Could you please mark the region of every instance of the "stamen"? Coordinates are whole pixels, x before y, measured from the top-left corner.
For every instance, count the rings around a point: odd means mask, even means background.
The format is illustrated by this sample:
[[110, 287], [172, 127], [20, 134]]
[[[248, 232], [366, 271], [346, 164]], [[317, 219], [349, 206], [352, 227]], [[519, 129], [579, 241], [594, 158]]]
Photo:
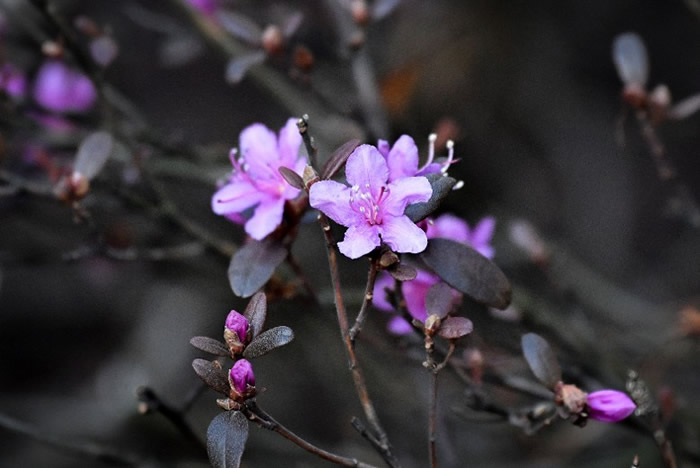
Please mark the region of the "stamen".
[[464, 187], [465, 184], [463, 180], [460, 180], [454, 185], [452, 190], [458, 190]]
[[454, 144], [453, 140], [447, 140], [446, 144], [448, 151], [448, 156], [446, 161], [441, 169], [441, 172], [446, 173], [449, 169], [454, 157]]
[[238, 167], [238, 163], [236, 160], [237, 150], [236, 148], [232, 148], [229, 153], [229, 158], [233, 167], [235, 168]]
[[424, 164], [421, 168], [419, 168], [417, 172], [420, 172], [424, 170], [433, 162], [435, 153], [435, 144], [437, 137], [436, 133], [431, 133], [428, 138], [429, 142], [429, 149], [428, 158]]

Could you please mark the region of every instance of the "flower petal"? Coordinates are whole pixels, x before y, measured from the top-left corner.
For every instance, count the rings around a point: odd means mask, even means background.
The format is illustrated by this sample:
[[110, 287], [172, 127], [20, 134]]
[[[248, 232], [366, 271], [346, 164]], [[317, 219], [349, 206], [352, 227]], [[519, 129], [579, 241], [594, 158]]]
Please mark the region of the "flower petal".
[[346, 163], [346, 178], [349, 184], [354, 186], [358, 185], [361, 191], [367, 191], [368, 188], [375, 199], [378, 197], [381, 189], [386, 183], [389, 176], [389, 170], [385, 160], [376, 148], [370, 145], [359, 145], [349, 157]]
[[376, 280], [373, 292], [373, 297], [372, 304], [378, 309], [384, 311], [392, 311], [395, 309], [387, 299], [387, 295], [386, 290], [394, 290], [395, 281], [393, 277], [388, 273], [382, 271]]
[[351, 226], [346, 232], [344, 240], [337, 244], [341, 253], [352, 259], [358, 258], [370, 252], [380, 245], [380, 240], [377, 226], [372, 226], [365, 224]]
[[275, 134], [263, 124], [256, 123], [247, 127], [241, 132], [239, 140], [241, 155], [249, 166], [252, 173], [255, 174], [257, 168], [265, 169], [266, 164], [277, 164], [279, 157], [277, 147], [277, 139]]
[[231, 213], [238, 213], [260, 202], [265, 195], [254, 186], [248, 182], [242, 181], [235, 181], [224, 186], [215, 193], [212, 198], [212, 209], [216, 214], [223, 215]]
[[418, 149], [413, 139], [407, 135], [402, 135], [394, 144], [389, 153], [387, 158], [387, 162], [389, 169], [389, 180], [394, 181], [401, 178], [415, 176], [418, 169]]
[[363, 222], [358, 214], [351, 209], [350, 200], [351, 189], [344, 185], [334, 181], [320, 181], [313, 184], [310, 189], [309, 196], [309, 202], [312, 207], [321, 211], [337, 223], [348, 227]]
[[386, 159], [388, 156], [391, 149], [391, 147], [388, 142], [387, 140], [379, 139], [378, 141], [377, 148], [381, 155]]
[[403, 216], [406, 206], [415, 203], [428, 201], [432, 194], [432, 188], [427, 178], [423, 177], [407, 177], [395, 181], [389, 184], [387, 197], [382, 203], [383, 212], [395, 216]]
[[456, 216], [449, 214], [445, 214], [435, 219], [432, 223], [428, 223], [428, 228], [426, 232], [428, 238], [447, 238], [462, 243], [469, 243], [469, 228], [467, 222]]
[[392, 217], [385, 217], [381, 226], [382, 241], [391, 247], [394, 252], [419, 253], [423, 251], [427, 246], [427, 238], [425, 232], [421, 229], [406, 216]]
[[423, 323], [427, 317], [425, 301], [428, 291], [432, 286], [440, 281], [438, 277], [432, 274], [422, 270], [418, 270], [417, 276], [414, 280], [408, 281], [402, 283], [402, 293], [406, 303], [406, 307], [411, 316]]
[[488, 216], [479, 221], [472, 231], [470, 242], [473, 247], [478, 250], [477, 247], [486, 246], [491, 240], [495, 226], [495, 218]]
[[413, 328], [411, 324], [401, 316], [395, 316], [388, 322], [387, 327], [388, 331], [392, 334], [401, 336], [410, 334], [413, 332]]
[[588, 394], [587, 398], [587, 402], [590, 418], [605, 422], [616, 422], [624, 419], [634, 412], [636, 405], [625, 393], [614, 390], [601, 390]]
[[261, 240], [276, 229], [281, 224], [285, 201], [283, 198], [272, 198], [270, 197], [262, 201], [255, 211], [254, 215], [245, 225], [245, 231], [254, 239]]
[[[281, 164], [290, 168], [293, 168], [299, 157], [299, 149], [302, 143], [302, 137], [296, 124], [297, 119], [291, 117], [280, 131], [278, 144], [279, 154], [279, 160]], [[304, 161], [307, 158], [303, 157]]]

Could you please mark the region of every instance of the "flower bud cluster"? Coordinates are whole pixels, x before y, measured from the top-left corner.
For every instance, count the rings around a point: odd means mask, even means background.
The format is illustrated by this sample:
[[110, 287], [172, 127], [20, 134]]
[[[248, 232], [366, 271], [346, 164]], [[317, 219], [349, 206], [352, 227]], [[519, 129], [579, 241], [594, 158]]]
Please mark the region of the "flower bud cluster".
[[[232, 357], [236, 360], [236, 357], [241, 355], [245, 348], [251, 341], [251, 335], [250, 324], [247, 318], [235, 310], [231, 310], [226, 319], [224, 330], [224, 338]], [[247, 359], [237, 359], [228, 374], [228, 378], [231, 389], [230, 398], [235, 401], [241, 402], [255, 395], [255, 378], [252, 365]]]

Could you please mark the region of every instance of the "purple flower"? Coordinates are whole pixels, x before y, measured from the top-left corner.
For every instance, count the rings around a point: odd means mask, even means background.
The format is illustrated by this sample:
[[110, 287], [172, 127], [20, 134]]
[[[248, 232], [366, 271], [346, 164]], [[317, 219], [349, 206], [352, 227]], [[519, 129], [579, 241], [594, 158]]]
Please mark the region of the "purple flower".
[[482, 218], [472, 230], [464, 220], [453, 215], [445, 214], [433, 220], [428, 220], [426, 229], [427, 239], [436, 238], [445, 238], [466, 244], [470, 246], [489, 259], [493, 257], [494, 253], [493, 247], [489, 245], [495, 228], [495, 219], [489, 216]]
[[587, 398], [588, 412], [590, 418], [605, 422], [616, 422], [624, 419], [634, 412], [636, 405], [625, 393], [613, 390], [601, 390], [588, 394]]
[[444, 163], [440, 164], [433, 162], [435, 153], [434, 149], [434, 145], [436, 138], [436, 134], [431, 134], [429, 138], [429, 152], [428, 159], [422, 167], [418, 168], [419, 158], [418, 149], [413, 138], [407, 135], [402, 135], [394, 144], [392, 148], [386, 140], [378, 140], [378, 150], [386, 160], [389, 170], [389, 181], [391, 182], [405, 177], [422, 176], [433, 173], [445, 172], [453, 160], [453, 144], [450, 140], [448, 143], [448, 158]]
[[240, 139], [241, 156], [236, 160], [236, 149], [231, 149], [230, 158], [234, 168], [230, 181], [216, 192], [212, 199], [212, 208], [215, 213], [235, 219], [243, 212], [257, 205], [254, 214], [245, 224], [245, 231], [254, 239], [261, 240], [276, 229], [282, 221], [285, 202], [296, 197], [300, 191], [287, 183], [277, 170], [283, 166], [291, 169], [301, 175], [307, 159], [299, 156], [299, 150], [302, 140], [296, 125], [296, 119], [291, 118], [281, 130], [278, 139], [273, 132], [262, 124], [252, 124], [241, 132]]
[[226, 319], [225, 324], [225, 329], [235, 332], [237, 336], [240, 343], [245, 343], [247, 340], [247, 335], [249, 327], [249, 322], [247, 318], [235, 310], [231, 310]]
[[370, 252], [384, 241], [394, 252], [420, 253], [427, 247], [427, 238], [424, 232], [403, 213], [408, 204], [428, 201], [433, 190], [425, 177], [405, 177], [388, 183], [389, 169], [385, 160], [377, 149], [370, 145], [360, 145], [349, 157], [346, 164], [346, 178], [351, 187], [332, 181], [321, 181], [312, 185], [310, 191], [310, 205], [320, 210], [336, 222], [349, 228], [346, 232], [344, 241], [338, 244], [339, 250], [351, 259], [355, 259]]
[[96, 91], [91, 81], [88, 77], [58, 61], [47, 61], [40, 68], [35, 79], [34, 88], [34, 98], [41, 106], [51, 111], [62, 113], [75, 113], [86, 112], [94, 105], [96, 98]]
[[255, 378], [251, 363], [245, 359], [241, 359], [235, 362], [229, 373], [229, 380], [233, 393], [240, 398], [244, 399], [252, 395], [255, 390]]
[[189, 4], [194, 8], [198, 10], [202, 13], [206, 15], [213, 15], [218, 7], [218, 0], [188, 0]]
[[27, 84], [24, 74], [19, 68], [9, 63], [6, 63], [0, 67], [0, 90], [4, 90], [11, 97], [19, 99], [25, 96]]

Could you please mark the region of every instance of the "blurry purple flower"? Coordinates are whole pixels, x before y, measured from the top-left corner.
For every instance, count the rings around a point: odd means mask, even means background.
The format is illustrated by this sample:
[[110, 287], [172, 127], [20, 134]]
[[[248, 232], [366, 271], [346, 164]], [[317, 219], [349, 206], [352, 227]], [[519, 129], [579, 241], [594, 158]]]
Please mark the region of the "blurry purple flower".
[[94, 104], [96, 100], [96, 91], [90, 79], [83, 74], [70, 68], [59, 61], [47, 61], [41, 66], [35, 79], [34, 90], [34, 97], [41, 106], [51, 111], [62, 113], [78, 113], [88, 111]]
[[206, 15], [213, 15], [218, 7], [218, 0], [188, 0], [189, 4], [194, 8], [198, 10], [202, 13]]
[[229, 380], [232, 388], [236, 394], [244, 398], [251, 395], [254, 393], [255, 379], [251, 363], [245, 359], [241, 359], [235, 362], [229, 373]]
[[424, 232], [403, 213], [408, 204], [428, 201], [433, 191], [427, 179], [423, 177], [406, 177], [387, 183], [389, 176], [389, 169], [385, 160], [377, 149], [370, 145], [361, 145], [353, 151], [346, 163], [346, 178], [351, 187], [329, 180], [317, 182], [310, 187], [310, 205], [320, 210], [336, 222], [349, 228], [346, 232], [344, 240], [338, 244], [339, 250], [351, 259], [355, 259], [370, 252], [384, 242], [395, 252], [420, 253], [427, 247], [427, 238]]
[[452, 142], [448, 142], [449, 155], [446, 161], [441, 164], [434, 162], [434, 145], [436, 137], [433, 133], [429, 138], [429, 152], [428, 159], [422, 167], [418, 168], [419, 158], [418, 149], [413, 138], [407, 135], [402, 135], [391, 147], [386, 140], [378, 140], [378, 150], [386, 160], [389, 170], [389, 181], [392, 182], [404, 177], [418, 176], [422, 176], [433, 173], [445, 172], [453, 160], [453, 146]]
[[27, 84], [25, 76], [22, 70], [9, 63], [6, 63], [0, 67], [0, 89], [6, 92], [10, 96], [18, 99], [24, 97], [26, 93]]
[[636, 405], [627, 394], [619, 391], [611, 390], [601, 390], [588, 394], [587, 400], [589, 418], [605, 422], [616, 422], [624, 419], [634, 412]]
[[289, 185], [280, 174], [278, 170], [281, 165], [301, 174], [306, 164], [306, 157], [299, 157], [299, 150], [302, 140], [296, 125], [296, 119], [291, 118], [281, 130], [278, 138], [270, 129], [259, 123], [248, 126], [241, 132], [240, 139], [241, 156], [236, 160], [236, 149], [232, 149], [230, 155], [234, 170], [229, 183], [220, 188], [212, 197], [212, 209], [217, 214], [226, 216], [235, 221], [239, 220], [238, 215], [257, 204], [254, 214], [245, 224], [245, 231], [254, 239], [261, 240], [276, 229], [282, 221], [285, 201], [295, 198], [299, 194], [299, 190]]
[[489, 244], [493, 235], [495, 224], [495, 219], [489, 216], [482, 218], [472, 230], [467, 223], [467, 222], [453, 215], [446, 214], [427, 222], [426, 234], [428, 238], [446, 238], [469, 245], [484, 256], [490, 259], [494, 254], [494, 250]]
[[412, 325], [406, 320], [402, 317], [397, 315], [391, 318], [388, 323], [387, 326], [388, 331], [392, 334], [401, 336], [410, 334], [413, 330]]
[[235, 310], [231, 310], [226, 319], [225, 324], [225, 328], [232, 331], [236, 333], [240, 342], [245, 343], [247, 339], [247, 335], [249, 327], [249, 321], [243, 315], [239, 313]]

